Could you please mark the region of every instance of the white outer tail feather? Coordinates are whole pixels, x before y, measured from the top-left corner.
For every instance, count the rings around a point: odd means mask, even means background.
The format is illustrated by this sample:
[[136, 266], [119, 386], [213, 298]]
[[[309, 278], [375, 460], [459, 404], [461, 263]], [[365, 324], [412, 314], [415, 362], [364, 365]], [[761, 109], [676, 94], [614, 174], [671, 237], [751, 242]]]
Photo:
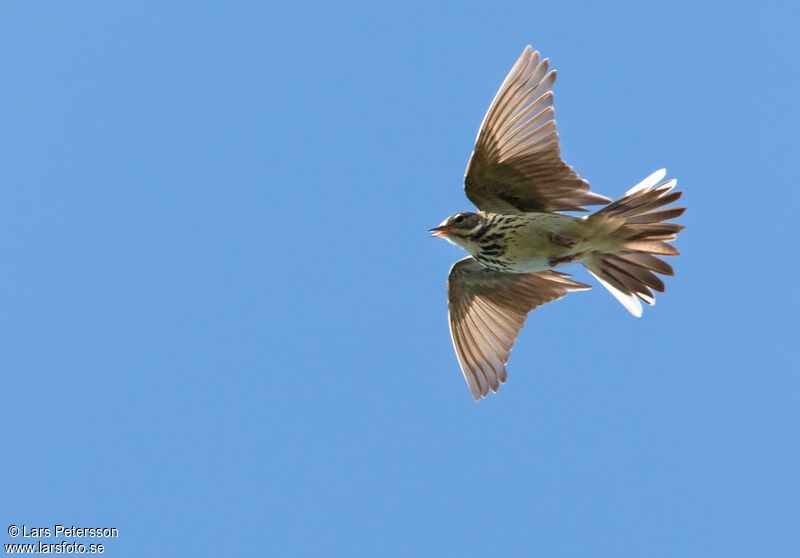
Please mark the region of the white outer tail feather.
[[[659, 217], [658, 210], [669, 204], [670, 200], [656, 206], [651, 203], [655, 200], [650, 195], [651, 201], [645, 205], [641, 205], [645, 200], [640, 196], [648, 196], [647, 192], [658, 192], [658, 199], [669, 193], [677, 184], [677, 179], [672, 179], [659, 184], [666, 176], [666, 169], [661, 168], [627, 191], [621, 199], [598, 211], [595, 215], [605, 213], [610, 216], [616, 213], [627, 220], [631, 219], [635, 223], [644, 226], [648, 223], [653, 223], [652, 227], [657, 227], [659, 223], [666, 225], [671, 216], [664, 215]], [[631, 284], [624, 281], [620, 283], [618, 273], [623, 270], [614, 267], [612, 261], [606, 261], [603, 253], [596, 253], [583, 264], [593, 276], [635, 317], [641, 317], [643, 308], [641, 300], [650, 305], [655, 305], [655, 297], [646, 286], [642, 289], [642, 285], [635, 286], [632, 292], [626, 292], [609, 282], [612, 280], [627, 290], [631, 290]], [[640, 237], [646, 245], [646, 240], [667, 242], [674, 240], [676, 232], [684, 227], [669, 222], [673, 228], [664, 237], [665, 231], [644, 232], [644, 238]], [[634, 243], [626, 250], [624, 243], [620, 249], [619, 254], [631, 253], [630, 250], [649, 252], [646, 247], [638, 246], [634, 248]], [[672, 274], [672, 269], [663, 262], [667, 269], [655, 272]], [[633, 214], [637, 207], [635, 203], [638, 198], [642, 212]], [[677, 249], [674, 254], [668, 254], [657, 249], [653, 253], [663, 255], [676, 255]], [[681, 196], [679, 192], [669, 196], [673, 201]], [[672, 209], [679, 215], [684, 211], [681, 207]], [[648, 267], [644, 264], [644, 268], [649, 269], [650, 277], [656, 268]], [[607, 257], [614, 258], [614, 252], [610, 252]], [[610, 274], [607, 280], [600, 276]], [[645, 219], [652, 214], [652, 221]], [[631, 229], [637, 225], [629, 223]], [[625, 200], [630, 196], [635, 196], [630, 200]], [[626, 204], [630, 207], [621, 210]], [[663, 290], [663, 282], [661, 288], [656, 290]]]
[[643, 180], [625, 192], [625, 196], [628, 196], [636, 192], [649, 189], [654, 186], [666, 176], [667, 170], [663, 168], [654, 172]]
[[[639, 299], [634, 295], [624, 293], [601, 278], [590, 269], [587, 268], [590, 274], [594, 276], [633, 316], [638, 318], [642, 316], [643, 308]], [[654, 298], [652, 304], [656, 303]]]

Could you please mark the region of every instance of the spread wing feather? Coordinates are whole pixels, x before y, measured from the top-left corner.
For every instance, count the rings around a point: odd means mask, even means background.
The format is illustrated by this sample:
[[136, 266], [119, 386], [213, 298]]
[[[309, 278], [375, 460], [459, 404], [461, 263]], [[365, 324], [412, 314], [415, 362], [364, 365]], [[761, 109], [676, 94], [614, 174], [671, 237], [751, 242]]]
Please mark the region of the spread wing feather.
[[589, 286], [568, 279], [568, 275], [553, 271], [523, 274], [511, 274], [494, 271], [479, 264], [470, 256], [454, 264], [450, 272], [448, 282], [449, 314], [451, 335], [460, 366], [474, 398], [477, 400], [498, 388], [507, 378], [505, 365], [508, 361], [511, 348], [529, 313], [532, 309], [565, 296], [569, 291], [589, 289]]
[[587, 211], [583, 206], [608, 203], [609, 199], [591, 192], [588, 182], [580, 178], [574, 170], [561, 159], [558, 135], [554, 118], [552, 86], [556, 78], [556, 71], [549, 71], [548, 59], [540, 60], [540, 55], [527, 46], [506, 78], [491, 105], [480, 128], [473, 153], [468, 164], [465, 179], [465, 194], [481, 210], [495, 212], [521, 211], [528, 212]]

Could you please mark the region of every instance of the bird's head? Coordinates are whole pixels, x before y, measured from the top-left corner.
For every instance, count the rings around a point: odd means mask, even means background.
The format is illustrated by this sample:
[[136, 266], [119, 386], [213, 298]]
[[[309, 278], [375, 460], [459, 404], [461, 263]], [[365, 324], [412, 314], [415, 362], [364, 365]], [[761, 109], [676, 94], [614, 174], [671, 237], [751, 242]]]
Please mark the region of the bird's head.
[[438, 226], [430, 230], [432, 236], [443, 237], [454, 244], [461, 245], [468, 241], [469, 237], [477, 232], [484, 225], [485, 219], [478, 213], [457, 213], [449, 217]]

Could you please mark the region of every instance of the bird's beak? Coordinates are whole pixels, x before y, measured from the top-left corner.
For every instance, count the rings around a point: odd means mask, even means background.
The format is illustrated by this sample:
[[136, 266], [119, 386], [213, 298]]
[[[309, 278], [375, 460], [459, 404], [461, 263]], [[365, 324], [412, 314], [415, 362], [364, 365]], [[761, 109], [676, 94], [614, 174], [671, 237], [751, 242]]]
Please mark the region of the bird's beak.
[[452, 227], [445, 225], [428, 230], [433, 234], [430, 236], [434, 237], [447, 236], [449, 233], [451, 228]]

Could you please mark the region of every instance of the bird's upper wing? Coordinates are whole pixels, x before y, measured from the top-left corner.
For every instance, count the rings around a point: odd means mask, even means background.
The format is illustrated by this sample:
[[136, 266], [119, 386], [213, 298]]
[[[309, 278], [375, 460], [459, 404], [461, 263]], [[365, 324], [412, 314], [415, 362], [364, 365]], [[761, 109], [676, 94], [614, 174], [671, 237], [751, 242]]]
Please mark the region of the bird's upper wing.
[[540, 55], [527, 46], [499, 89], [482, 123], [465, 175], [465, 191], [468, 198], [481, 210], [497, 212], [520, 211], [528, 212], [587, 211], [583, 206], [607, 203], [612, 200], [591, 192], [589, 184], [561, 159], [558, 135], [554, 118], [552, 86], [556, 78], [555, 70], [548, 72], [548, 59], [540, 61]]
[[450, 271], [448, 282], [449, 316], [451, 335], [460, 366], [475, 400], [487, 395], [489, 388], [496, 392], [500, 383], [504, 383], [507, 377], [505, 368], [511, 348], [529, 313], [532, 309], [565, 296], [569, 291], [590, 289], [590, 286], [570, 280], [568, 275], [553, 271], [522, 274], [513, 274], [498, 272], [482, 266], [470, 256], [454, 264]]

